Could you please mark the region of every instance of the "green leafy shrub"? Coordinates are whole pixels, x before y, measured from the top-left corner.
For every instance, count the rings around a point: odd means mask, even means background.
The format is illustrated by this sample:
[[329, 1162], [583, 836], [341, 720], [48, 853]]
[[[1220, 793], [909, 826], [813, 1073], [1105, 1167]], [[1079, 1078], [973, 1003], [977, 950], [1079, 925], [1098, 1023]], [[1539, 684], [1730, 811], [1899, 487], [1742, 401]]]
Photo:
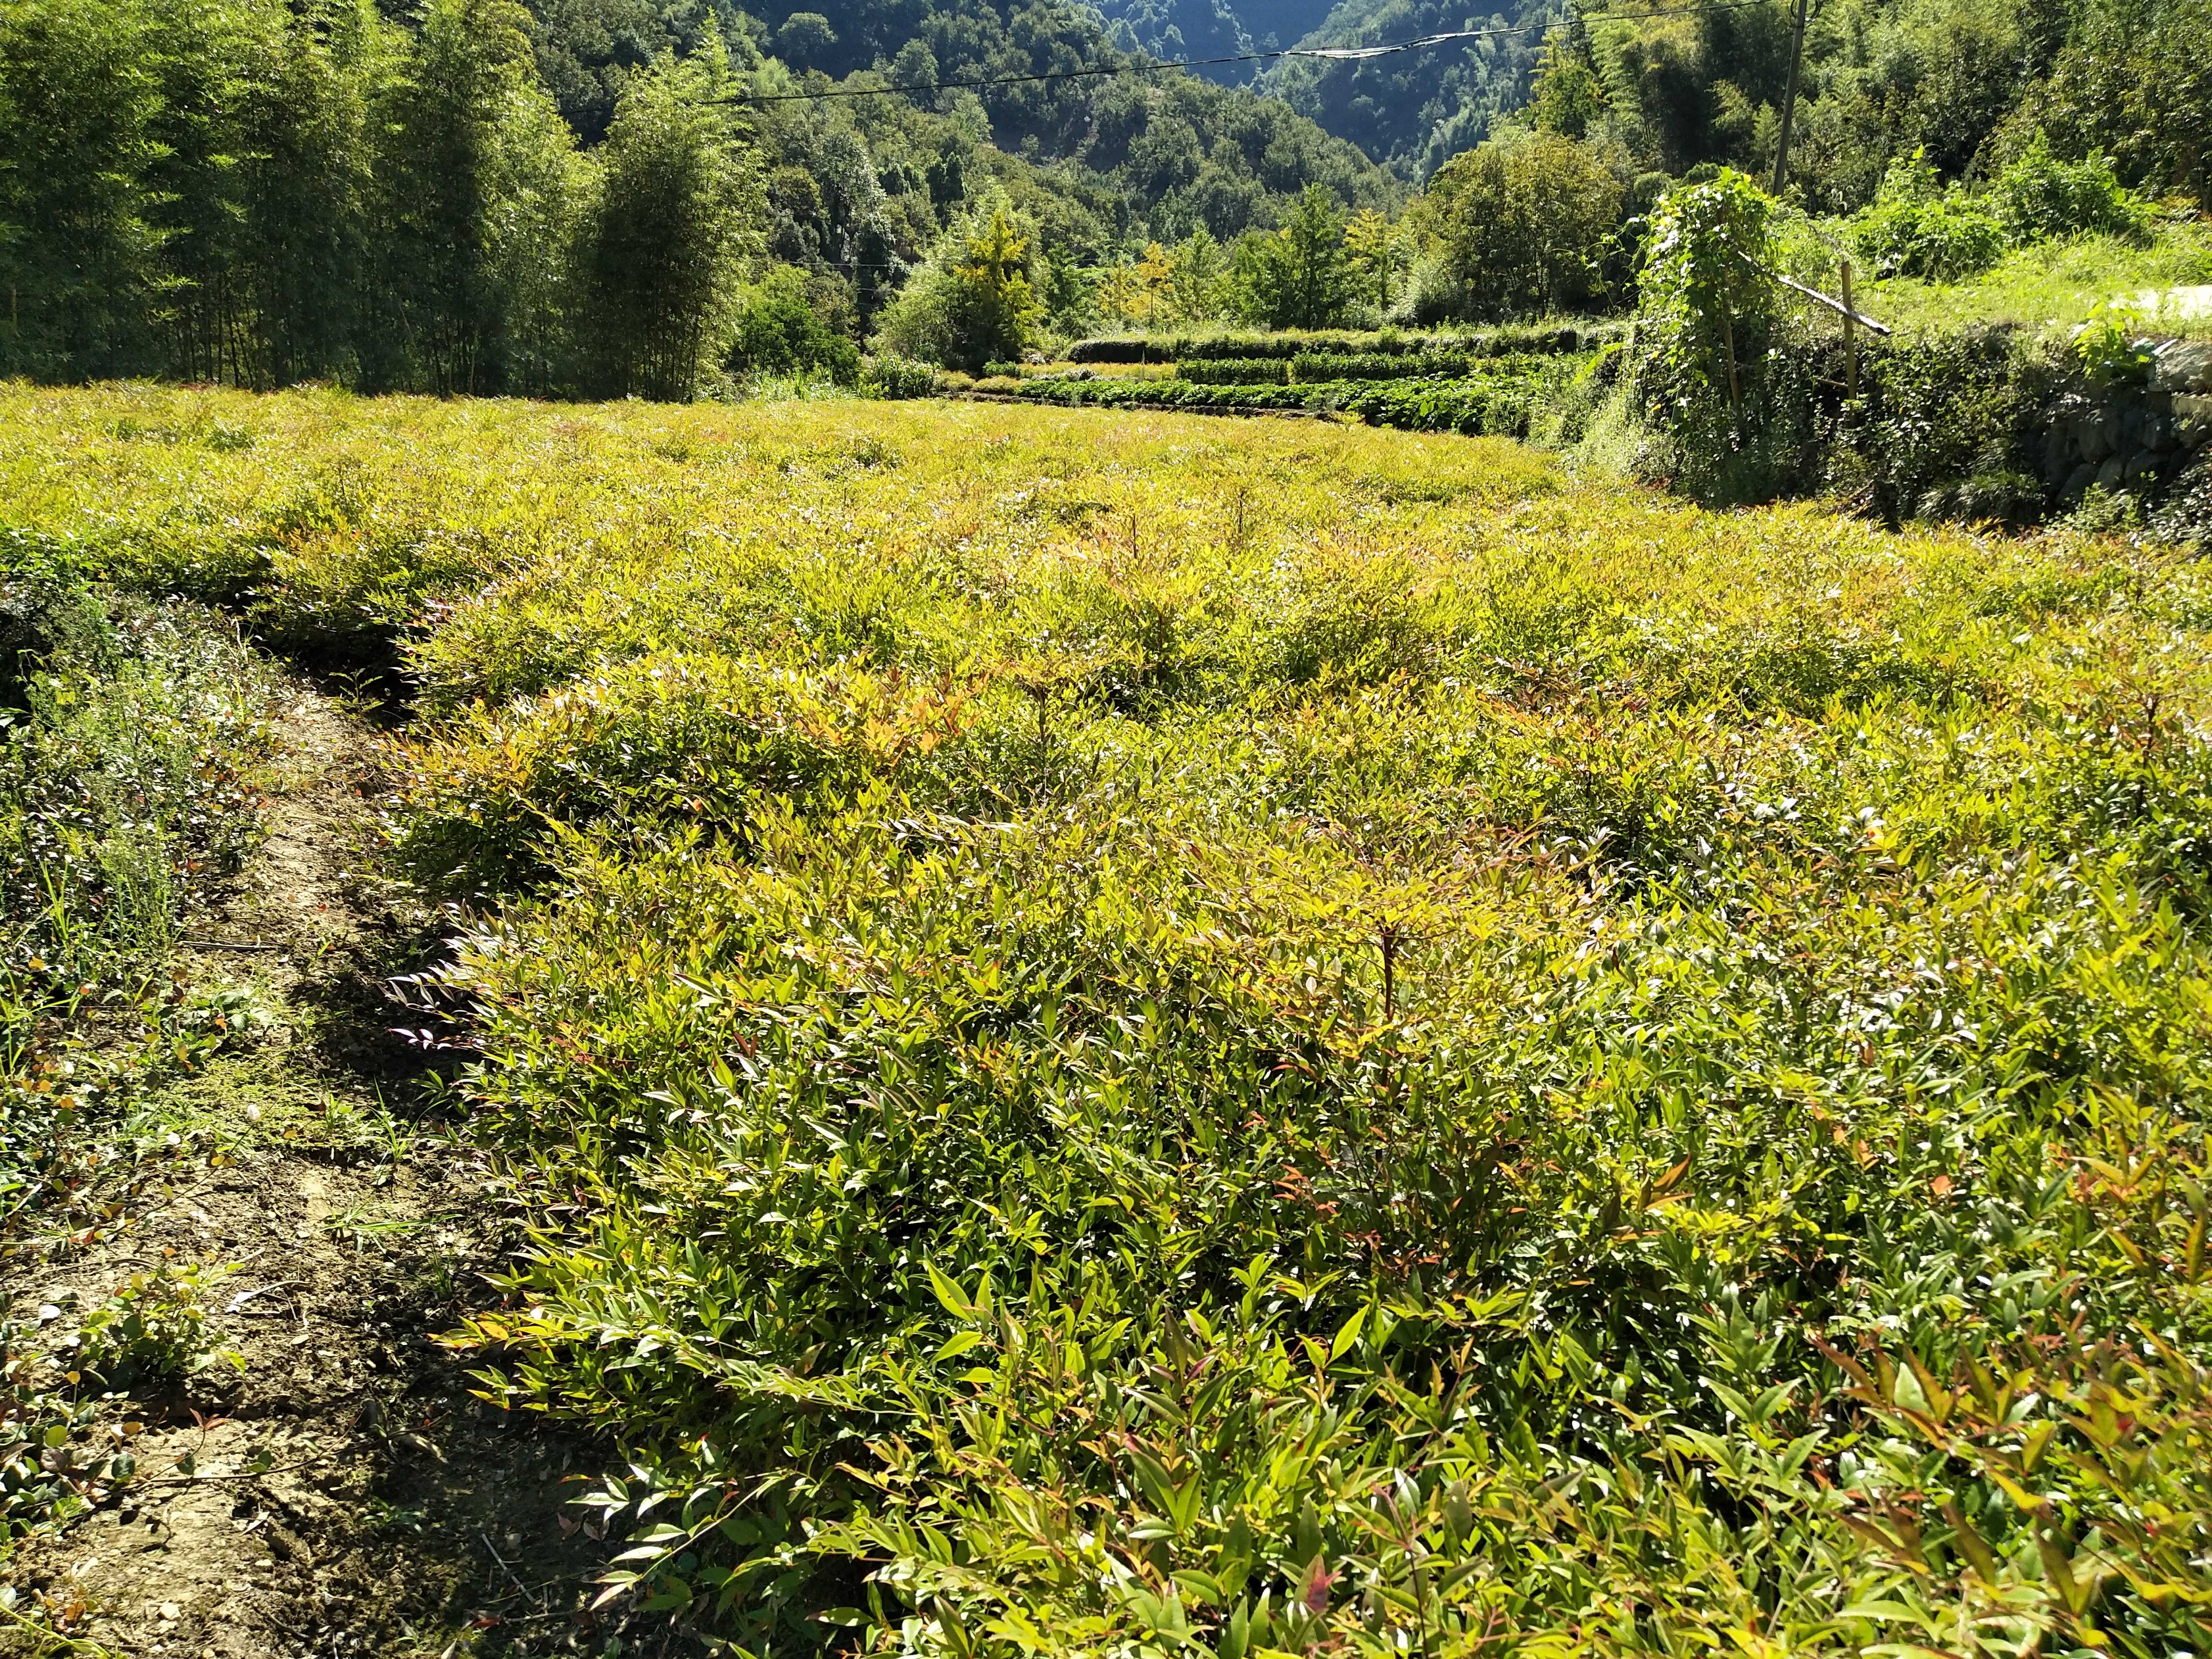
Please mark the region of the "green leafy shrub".
[[1580, 353], [1626, 337], [1626, 326], [1617, 323], [1582, 321], [1570, 324], [1507, 325], [1483, 330], [1436, 331], [1419, 331], [1230, 332], [1200, 337], [1171, 336], [1102, 338], [1076, 342], [1069, 349], [1069, 361], [1075, 362], [1173, 362], [1179, 365], [1225, 359], [1278, 360], [1310, 354], [1371, 356], [1417, 356], [1427, 354], [1474, 356]]
[[2112, 160], [2094, 150], [2078, 164], [2061, 161], [2052, 153], [2046, 133], [2039, 127], [2023, 153], [2002, 171], [1990, 191], [1998, 215], [2012, 240], [2022, 245], [2061, 237], [2100, 234], [2142, 235], [2148, 222], [2149, 206], [2140, 198], [2120, 185]]
[[811, 373], [825, 374], [837, 386], [854, 386], [861, 377], [860, 350], [850, 340], [830, 329], [806, 293], [803, 272], [781, 265], [739, 293], [733, 310], [729, 361], [731, 369], [742, 374], [792, 376]]
[[1913, 514], [2022, 524], [2040, 518], [2047, 489], [2039, 476], [2045, 414], [2063, 372], [2046, 350], [2015, 330], [1969, 329], [1907, 337], [1862, 355], [1862, 404], [1836, 439], [1831, 478], [1840, 484], [1869, 488], [1875, 507], [1893, 518]]
[[1291, 360], [1289, 376], [1293, 382], [1455, 377], [1491, 371], [1491, 365], [1484, 360], [1433, 352], [1417, 355], [1389, 354], [1341, 354], [1307, 352]]
[[893, 354], [878, 352], [863, 360], [858, 384], [865, 394], [886, 400], [899, 400], [928, 397], [936, 389], [938, 376], [933, 366]]
[[1873, 204], [1852, 222], [1851, 234], [1861, 252], [1880, 276], [1918, 276], [1941, 282], [1954, 281], [1989, 269], [2002, 257], [2008, 245], [2006, 224], [1996, 212], [1955, 185], [1943, 190], [1923, 152], [1917, 149], [1912, 156], [1893, 163]]
[[561, 831], [678, 817], [742, 839], [750, 814], [770, 796], [805, 801], [848, 795], [872, 778], [900, 776], [909, 759], [919, 767], [964, 730], [969, 699], [947, 682], [910, 684], [896, 672], [874, 676], [858, 669], [823, 676], [671, 653], [656, 654], [500, 711], [473, 714], [447, 736], [416, 747], [400, 809], [407, 828], [397, 848], [404, 862], [430, 887], [478, 893], [526, 885], [543, 871]]
[[30, 1328], [0, 1321], [0, 1546], [40, 1528], [66, 1523], [99, 1503], [135, 1474], [135, 1462], [127, 1448], [100, 1453], [76, 1443], [80, 1431], [91, 1425], [94, 1403], [54, 1389], [46, 1353]]
[[[1474, 434], [1526, 435], [1537, 408], [1588, 364], [1583, 360], [1559, 357], [1503, 358], [1471, 361], [1468, 374], [1412, 374], [1406, 371], [1429, 360], [1387, 356], [1369, 364], [1373, 379], [1253, 382], [1243, 376], [1271, 367], [1281, 372], [1282, 360], [1258, 360], [1249, 365], [1227, 359], [1238, 379], [1226, 385], [1179, 374], [1173, 380], [1037, 379], [1007, 389], [1033, 401], [1110, 407], [1139, 405], [1225, 413], [1290, 410], [1355, 415], [1371, 424]], [[1298, 359], [1322, 372], [1340, 359]], [[1214, 362], [1203, 361], [1191, 367], [1207, 375]]]
[[2139, 310], [2129, 304], [2100, 302], [2073, 332], [2072, 351], [2083, 373], [2094, 382], [2141, 381], [2148, 372], [2153, 360], [2149, 342], [2142, 337], [2145, 320]]
[[70, 1368], [112, 1389], [173, 1380], [200, 1370], [219, 1358], [243, 1367], [242, 1361], [219, 1347], [210, 1327], [207, 1296], [228, 1272], [201, 1266], [165, 1267], [138, 1273], [85, 1319], [69, 1358]]
[[1796, 428], [1804, 407], [1802, 360], [1785, 349], [1778, 290], [1770, 276], [1769, 226], [1774, 204], [1749, 179], [1725, 169], [1708, 182], [1680, 186], [1660, 202], [1652, 216], [1641, 276], [1634, 387], [1648, 422], [1666, 439], [1666, 450], [1646, 465], [1699, 496], [1754, 500], [1773, 494], [1793, 462], [1802, 436]]

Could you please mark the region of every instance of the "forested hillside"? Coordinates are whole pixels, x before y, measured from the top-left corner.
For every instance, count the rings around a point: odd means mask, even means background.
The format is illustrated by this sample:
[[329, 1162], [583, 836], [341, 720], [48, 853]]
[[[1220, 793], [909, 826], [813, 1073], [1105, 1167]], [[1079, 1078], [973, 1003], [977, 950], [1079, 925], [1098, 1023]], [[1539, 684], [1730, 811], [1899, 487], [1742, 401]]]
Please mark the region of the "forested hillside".
[[[969, 114], [958, 130], [986, 138], [998, 149], [1037, 162], [1072, 161], [1120, 200], [1121, 228], [1164, 216], [1164, 226], [1205, 222], [1216, 235], [1232, 235], [1251, 222], [1271, 222], [1282, 197], [1316, 179], [1346, 199], [1377, 193], [1363, 157], [1271, 100], [1252, 97], [1169, 70], [1135, 76], [1016, 81], [982, 88], [971, 98], [943, 94], [896, 101], [921, 114]], [[803, 0], [805, 9], [769, 3], [755, 14], [729, 9], [714, 15], [738, 66], [770, 64], [763, 89], [796, 90], [872, 71], [900, 86], [1053, 75], [1129, 65], [1138, 47], [1170, 58], [1202, 51], [1200, 45], [1177, 46], [1157, 27], [1108, 28], [1097, 9], [1062, 0], [946, 3], [939, 0]], [[603, 131], [622, 80], [659, 52], [694, 50], [710, 9], [693, 0], [656, 12], [636, 0], [535, 0], [532, 33], [542, 75], [586, 141]], [[1243, 51], [1232, 19], [1230, 35], [1210, 39], [1202, 50]]]
[[[1099, 0], [1098, 9], [1110, 21], [1116, 44], [1164, 59], [1200, 58], [1264, 52], [1296, 44], [1323, 22], [1331, 11], [1330, 0]], [[1204, 66], [1196, 72], [1227, 84], [1246, 84], [1256, 77], [1265, 64], [1249, 63]]]
[[1341, 0], [1308, 38], [1310, 44], [1355, 46], [1380, 45], [1467, 28], [1499, 31], [1486, 38], [1366, 61], [1291, 59], [1272, 70], [1260, 84], [1333, 133], [1347, 138], [1408, 179], [1424, 180], [1453, 154], [1482, 140], [1497, 118], [1525, 104], [1546, 35], [1542, 26], [1564, 19], [1570, 9], [1559, 0], [1514, 0], [1490, 14], [1474, 14], [1449, 0]]
[[[2051, 124], [2080, 151], [2098, 145], [2133, 164], [2138, 174], [2186, 185], [2212, 155], [2212, 74], [2203, 43], [2212, 30], [2212, 9], [2201, 0], [1839, 0], [1812, 8], [1806, 40], [1794, 170], [1811, 203], [1832, 212], [1870, 201], [1889, 161], [1923, 146], [1944, 177], [1993, 166], [2023, 125]], [[1288, 61], [1261, 81], [1300, 112], [1417, 182], [1486, 134], [1495, 117], [1528, 104], [1546, 60], [1563, 60], [1556, 114], [1576, 136], [1591, 125], [1622, 143], [1631, 166], [1678, 174], [1707, 162], [1771, 172], [1789, 64], [1791, 5], [1665, 5], [1607, 0], [1569, 8], [1554, 0], [1529, 0], [1485, 19], [1431, 0], [1343, 0], [1310, 38], [1314, 44], [1373, 45], [1463, 27], [1520, 31], [1443, 48], [1354, 62]], [[1549, 35], [1527, 27], [1571, 15], [1579, 26]]]
[[816, 321], [840, 336], [864, 335], [876, 309], [955, 222], [981, 202], [1003, 202], [1059, 270], [1111, 260], [1128, 239], [1272, 225], [1309, 185], [1346, 204], [1389, 209], [1401, 192], [1358, 153], [1274, 101], [1167, 71], [908, 98], [795, 99], [854, 69], [866, 85], [1044, 73], [1121, 61], [1087, 8], [867, 8], [767, 20], [684, 3], [657, 10], [609, 0], [556, 0], [533, 15], [507, 0], [437, 0], [398, 21], [355, 0], [7, 0], [0, 17], [0, 373], [68, 380], [145, 373], [260, 386], [331, 377], [366, 389], [693, 396], [718, 374], [746, 279], [778, 263], [801, 275]]

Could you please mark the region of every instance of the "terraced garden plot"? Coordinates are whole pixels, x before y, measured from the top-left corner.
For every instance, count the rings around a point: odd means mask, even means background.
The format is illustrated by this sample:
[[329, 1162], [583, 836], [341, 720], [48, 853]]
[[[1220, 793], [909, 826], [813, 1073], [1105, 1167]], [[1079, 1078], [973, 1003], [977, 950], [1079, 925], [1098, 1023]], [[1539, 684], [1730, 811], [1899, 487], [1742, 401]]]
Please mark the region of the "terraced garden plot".
[[2208, 587], [2198, 566], [2112, 541], [1890, 532], [1801, 507], [1724, 514], [1581, 482], [1501, 441], [981, 404], [610, 409], [11, 390], [0, 433], [0, 525], [115, 580], [220, 598], [276, 641], [389, 655], [416, 690], [387, 808], [392, 859], [466, 915], [421, 1017], [476, 1055], [457, 1092], [474, 1134], [511, 1153], [540, 1231], [493, 1309], [453, 1333], [489, 1397], [596, 1437], [602, 1517], [633, 1540], [611, 1588], [684, 1624], [781, 1652], [831, 1641], [928, 1652], [1835, 1652], [2194, 1649], [2208, 1591], [2205, 1209]]

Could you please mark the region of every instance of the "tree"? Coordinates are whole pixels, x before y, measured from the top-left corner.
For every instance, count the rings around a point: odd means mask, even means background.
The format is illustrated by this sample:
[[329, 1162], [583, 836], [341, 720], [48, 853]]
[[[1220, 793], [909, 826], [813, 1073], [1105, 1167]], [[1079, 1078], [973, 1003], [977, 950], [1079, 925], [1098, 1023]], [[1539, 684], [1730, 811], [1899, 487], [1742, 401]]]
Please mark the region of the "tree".
[[1170, 287], [1175, 272], [1170, 255], [1159, 242], [1152, 241], [1137, 260], [1122, 262], [1109, 270], [1100, 283], [1097, 298], [1100, 310], [1109, 318], [1141, 328], [1172, 319]]
[[405, 57], [374, 90], [371, 242], [376, 254], [361, 348], [363, 377], [370, 386], [419, 385], [442, 394], [504, 390], [512, 334], [534, 331], [520, 310], [548, 301], [567, 257], [567, 246], [551, 241], [574, 183], [573, 141], [533, 71], [522, 9], [514, 0], [432, 0]]
[[1401, 228], [1378, 211], [1365, 210], [1354, 216], [1346, 228], [1344, 240], [1348, 258], [1362, 278], [1368, 296], [1380, 310], [1387, 311], [1393, 301], [1395, 274], [1405, 262], [1407, 250]]
[[151, 17], [131, 0], [15, 0], [0, 9], [0, 373], [67, 380], [146, 372], [153, 366], [148, 317], [162, 238], [149, 174], [155, 161], [161, 88], [151, 63], [155, 44]]
[[1248, 237], [1238, 245], [1237, 276], [1248, 314], [1271, 327], [1316, 329], [1341, 325], [1353, 299], [1352, 272], [1345, 246], [1345, 223], [1326, 190], [1310, 184], [1300, 195], [1282, 227], [1277, 232]]
[[976, 373], [991, 362], [1014, 359], [1030, 344], [1041, 312], [1034, 286], [1034, 240], [1003, 195], [994, 195], [945, 234], [914, 278], [884, 313], [877, 338], [883, 349]]
[[161, 82], [150, 127], [155, 153], [147, 176], [161, 242], [158, 295], [150, 314], [162, 339], [166, 372], [189, 380], [239, 380], [252, 325], [243, 277], [246, 222], [238, 188], [247, 112], [256, 101], [254, 84], [276, 53], [283, 27], [282, 11], [232, 0], [154, 0], [157, 40], [146, 62]]
[[2212, 0], [2167, 0], [2144, 11], [2113, 4], [2087, 7], [2075, 36], [2058, 56], [2046, 81], [2031, 89], [2008, 123], [2009, 148], [2024, 150], [2036, 132], [2045, 132], [2056, 155], [2077, 160], [2100, 150], [2114, 158], [2120, 178], [2153, 191], [2185, 191], [2212, 209]]
[[1437, 301], [1441, 308], [1468, 317], [1498, 318], [1588, 307], [1604, 294], [1604, 265], [1621, 225], [1623, 184], [1592, 147], [1553, 132], [1507, 135], [1454, 158], [1432, 180], [1422, 210], [1423, 224], [1436, 244], [1446, 291]]
[[1574, 139], [1584, 138], [1607, 106], [1607, 94], [1589, 52], [1586, 33], [1577, 23], [1571, 38], [1555, 35], [1547, 41], [1538, 64], [1533, 87], [1530, 114], [1537, 129]]
[[1188, 323], [1215, 320], [1223, 314], [1224, 293], [1230, 270], [1229, 261], [1214, 236], [1202, 223], [1172, 250], [1166, 300], [1176, 320]]
[[238, 371], [246, 384], [265, 386], [349, 373], [366, 251], [364, 214], [369, 186], [366, 89], [375, 82], [391, 53], [389, 33], [371, 3], [331, 0], [290, 14], [256, 76], [242, 125], [237, 191], [245, 221], [239, 287], [253, 320]]
[[280, 0], [155, 0], [161, 46], [152, 60], [163, 88], [153, 129], [159, 153], [149, 173], [161, 233], [160, 294], [152, 314], [163, 341], [163, 368], [182, 378], [261, 386], [344, 370], [349, 362], [362, 228], [359, 219], [367, 167], [362, 87], [379, 74], [386, 30], [373, 11], [346, 3], [305, 7], [297, 15]]
[[801, 11], [791, 14], [779, 28], [774, 40], [777, 54], [794, 68], [822, 67], [830, 50], [836, 44], [837, 37], [827, 17], [823, 14]]
[[626, 83], [603, 154], [603, 179], [587, 255], [588, 315], [596, 386], [607, 394], [689, 399], [725, 349], [744, 260], [757, 247], [765, 204], [752, 158], [736, 138], [728, 106], [712, 103], [726, 76], [718, 43], [711, 39], [703, 52], [680, 63], [665, 59]]

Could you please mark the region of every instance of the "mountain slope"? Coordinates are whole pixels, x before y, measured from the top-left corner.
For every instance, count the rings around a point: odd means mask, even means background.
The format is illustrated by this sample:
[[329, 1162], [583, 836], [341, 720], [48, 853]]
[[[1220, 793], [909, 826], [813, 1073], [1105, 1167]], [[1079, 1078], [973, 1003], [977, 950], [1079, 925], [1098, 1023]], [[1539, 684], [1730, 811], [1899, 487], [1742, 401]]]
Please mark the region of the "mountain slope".
[[[623, 79], [659, 51], [686, 52], [712, 27], [721, 31], [734, 62], [769, 88], [828, 91], [859, 74], [895, 85], [1000, 78], [1006, 82], [972, 91], [763, 105], [757, 118], [787, 164], [809, 169], [823, 119], [864, 137], [879, 188], [921, 206], [902, 216], [920, 228], [948, 211], [978, 171], [1080, 210], [1040, 214], [1063, 222], [1067, 239], [1090, 248], [1131, 236], [1180, 237], [1201, 225], [1220, 238], [1277, 222], [1289, 197], [1317, 182], [1345, 205], [1391, 206], [1403, 190], [1359, 151], [1277, 100], [1167, 69], [1146, 70], [1121, 44], [1136, 33], [1127, 16], [1109, 27], [1093, 8], [1058, 0], [801, 0], [751, 14], [713, 9], [714, 0], [532, 0], [540, 70], [571, 124], [589, 142], [604, 132]], [[1237, 50], [1243, 23], [1212, 13], [1228, 0], [1141, 0], [1141, 3], [1181, 7], [1202, 41]], [[1060, 79], [1014, 79], [1121, 66], [1133, 73]], [[1286, 26], [1312, 13], [1315, 0], [1275, 7]], [[1164, 10], [1146, 24], [1161, 39], [1178, 25]], [[808, 155], [791, 154], [780, 139], [804, 129]]]
[[1565, 0], [1512, 0], [1512, 9], [1485, 15], [1470, 14], [1461, 0], [1342, 0], [1300, 44], [1338, 46], [1378, 45], [1465, 28], [1517, 28], [1521, 32], [1361, 61], [1284, 60], [1256, 83], [1334, 136], [1348, 140], [1401, 178], [1419, 182], [1453, 154], [1481, 141], [1494, 117], [1524, 105], [1545, 37], [1541, 26], [1565, 16]]
[[[1098, 0], [1098, 9], [1111, 25], [1111, 38], [1122, 50], [1142, 52], [1167, 61], [1224, 57], [1291, 46], [1322, 25], [1328, 15], [1331, 0]], [[1247, 85], [1265, 70], [1261, 63], [1207, 65], [1193, 72], [1222, 84]]]

